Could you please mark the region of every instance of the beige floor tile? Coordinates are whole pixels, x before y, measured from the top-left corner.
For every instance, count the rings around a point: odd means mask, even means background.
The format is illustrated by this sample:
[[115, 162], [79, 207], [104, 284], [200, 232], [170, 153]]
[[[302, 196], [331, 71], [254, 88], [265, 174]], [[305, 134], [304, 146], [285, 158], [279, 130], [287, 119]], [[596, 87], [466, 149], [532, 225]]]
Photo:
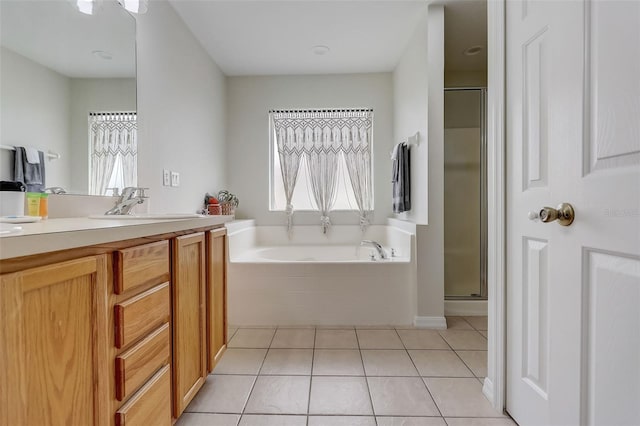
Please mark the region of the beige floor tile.
[[267, 352], [267, 349], [242, 349], [230, 348], [225, 351], [220, 361], [216, 366], [212, 374], [240, 374], [257, 375]]
[[183, 413], [174, 426], [233, 426], [237, 425], [241, 415], [225, 414], [195, 413]]
[[332, 349], [358, 349], [358, 343], [355, 330], [336, 330], [332, 329], [330, 330], [317, 330], [316, 333], [315, 348]]
[[373, 413], [366, 381], [364, 377], [331, 377], [315, 376], [312, 379], [310, 403], [309, 408], [309, 414], [364, 415], [373, 415]]
[[269, 349], [260, 373], [262, 375], [310, 375], [311, 373], [313, 354], [313, 349]]
[[315, 329], [301, 328], [295, 328], [285, 329], [279, 328], [276, 332], [273, 340], [271, 344], [271, 348], [314, 348]]
[[405, 350], [362, 350], [362, 357], [366, 374], [368, 376], [417, 376], [418, 374], [410, 358]]
[[486, 338], [488, 338], [488, 331], [479, 330], [479, 333]]
[[381, 417], [379, 416], [376, 418], [378, 426], [447, 426], [443, 418], [439, 417]]
[[512, 419], [508, 418], [446, 418], [446, 421], [449, 426], [518, 426]]
[[306, 426], [307, 423], [306, 416], [296, 415], [261, 415], [245, 414], [240, 421], [239, 426]]
[[307, 410], [309, 393], [310, 377], [306, 376], [258, 376], [255, 385], [245, 409], [245, 413], [254, 414], [306, 414]]
[[262, 329], [252, 328], [242, 328], [237, 330], [233, 338], [229, 341], [228, 348], [268, 348], [275, 332], [275, 328], [266, 328]]
[[309, 416], [308, 421], [308, 426], [376, 426], [375, 417], [371, 416]]
[[420, 376], [429, 377], [473, 377], [473, 374], [454, 352], [450, 350], [410, 350], [409, 354], [419, 372]]
[[444, 417], [501, 417], [501, 414], [495, 411], [489, 402], [484, 396], [482, 392], [482, 385], [474, 378], [424, 378], [425, 381], [439, 409]]
[[421, 379], [413, 377], [371, 377], [367, 379], [374, 409], [376, 416], [439, 416], [440, 414], [438, 410]]
[[468, 317], [464, 317], [465, 320], [475, 329], [481, 331], [479, 330], [486, 331], [487, 329], [487, 323], [488, 319], [487, 316], [470, 316]]
[[440, 334], [454, 350], [487, 350], [487, 340], [478, 332], [474, 330], [444, 330], [439, 332]]
[[475, 376], [482, 378], [486, 377], [487, 373], [487, 351], [457, 351], [457, 353], [467, 366], [471, 369]]
[[185, 412], [198, 412], [240, 414], [242, 412], [255, 380], [256, 376], [228, 375], [210, 375], [207, 379], [204, 385], [186, 409]]
[[454, 329], [460, 329], [473, 330], [473, 328], [471, 324], [466, 321], [463, 317], [453, 316], [448, 316], [446, 317], [447, 325], [447, 329], [451, 330]]
[[347, 350], [331, 349], [316, 349], [314, 354], [313, 365], [313, 375], [355, 376], [364, 376], [363, 366], [360, 352], [356, 349]]
[[361, 349], [404, 349], [402, 342], [398, 336], [397, 332], [394, 330], [357, 330], [358, 341]]
[[397, 330], [398, 333], [402, 341], [407, 349], [450, 349], [449, 345], [444, 340], [436, 330], [413, 329], [411, 330]]

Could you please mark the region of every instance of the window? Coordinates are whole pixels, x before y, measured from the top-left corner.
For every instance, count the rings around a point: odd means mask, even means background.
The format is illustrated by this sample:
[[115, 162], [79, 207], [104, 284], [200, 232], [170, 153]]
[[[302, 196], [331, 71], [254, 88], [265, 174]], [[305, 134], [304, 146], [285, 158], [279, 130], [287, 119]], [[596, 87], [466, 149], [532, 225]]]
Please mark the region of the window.
[[290, 228], [293, 210], [308, 210], [320, 212], [324, 231], [330, 223], [329, 212], [336, 210], [359, 211], [363, 226], [368, 225], [368, 217], [373, 209], [372, 149], [372, 131], [373, 111], [369, 109], [361, 110], [342, 109], [338, 110], [279, 110], [270, 112], [270, 210], [275, 211], [287, 211]]
[[90, 153], [89, 194], [94, 195], [108, 195], [109, 188], [123, 188], [137, 185], [137, 114], [133, 112], [91, 112], [89, 116], [89, 149]]

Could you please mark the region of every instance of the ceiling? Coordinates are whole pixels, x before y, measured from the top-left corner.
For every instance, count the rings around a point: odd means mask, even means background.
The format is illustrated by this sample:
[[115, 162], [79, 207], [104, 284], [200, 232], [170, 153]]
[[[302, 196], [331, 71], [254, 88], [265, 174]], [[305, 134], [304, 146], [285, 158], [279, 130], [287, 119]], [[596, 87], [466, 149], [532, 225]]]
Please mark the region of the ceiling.
[[[244, 75], [334, 74], [341, 73], [388, 72], [395, 68], [426, 9], [428, 0], [310, 0], [284, 1], [262, 0], [258, 1], [236, 0], [169, 0], [174, 8], [224, 73], [231, 76]], [[486, 0], [444, 0], [447, 31], [446, 53], [448, 69], [468, 70], [486, 68], [486, 60], [482, 63], [479, 57], [463, 56], [462, 51], [468, 47], [479, 44], [486, 46]], [[330, 47], [329, 52], [323, 55], [314, 54], [312, 48], [318, 45]]]
[[[0, 0], [0, 39], [3, 46], [55, 71], [66, 76], [76, 78], [98, 78], [135, 77], [135, 19], [114, 1], [104, 1], [96, 14], [86, 15], [78, 12], [69, 0]], [[91, 53], [96, 50], [108, 52], [113, 57], [109, 60], [103, 59]]]

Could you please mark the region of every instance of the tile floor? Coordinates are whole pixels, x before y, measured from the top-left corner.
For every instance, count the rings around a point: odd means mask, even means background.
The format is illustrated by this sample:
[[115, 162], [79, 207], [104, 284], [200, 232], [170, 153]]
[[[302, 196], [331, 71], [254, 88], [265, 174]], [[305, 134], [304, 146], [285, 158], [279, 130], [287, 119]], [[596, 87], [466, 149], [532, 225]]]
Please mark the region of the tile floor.
[[486, 317], [448, 317], [449, 329], [441, 331], [405, 328], [379, 327], [302, 327], [298, 328], [270, 327], [230, 329], [228, 349], [200, 392], [188, 407], [176, 426], [304, 426], [464, 426], [500, 426], [515, 425], [512, 420], [493, 410], [481, 391], [487, 363]]

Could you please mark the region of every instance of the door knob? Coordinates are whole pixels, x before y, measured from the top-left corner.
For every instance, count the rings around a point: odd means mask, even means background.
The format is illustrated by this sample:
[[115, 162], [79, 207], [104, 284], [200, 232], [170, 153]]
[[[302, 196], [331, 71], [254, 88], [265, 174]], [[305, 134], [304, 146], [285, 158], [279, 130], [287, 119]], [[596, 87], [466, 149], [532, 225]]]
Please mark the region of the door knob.
[[557, 220], [560, 225], [565, 226], [571, 225], [575, 217], [575, 213], [571, 204], [567, 203], [561, 203], [556, 209], [549, 207], [544, 207], [538, 212], [529, 212], [528, 216], [530, 220], [540, 220], [545, 223], [548, 223]]

